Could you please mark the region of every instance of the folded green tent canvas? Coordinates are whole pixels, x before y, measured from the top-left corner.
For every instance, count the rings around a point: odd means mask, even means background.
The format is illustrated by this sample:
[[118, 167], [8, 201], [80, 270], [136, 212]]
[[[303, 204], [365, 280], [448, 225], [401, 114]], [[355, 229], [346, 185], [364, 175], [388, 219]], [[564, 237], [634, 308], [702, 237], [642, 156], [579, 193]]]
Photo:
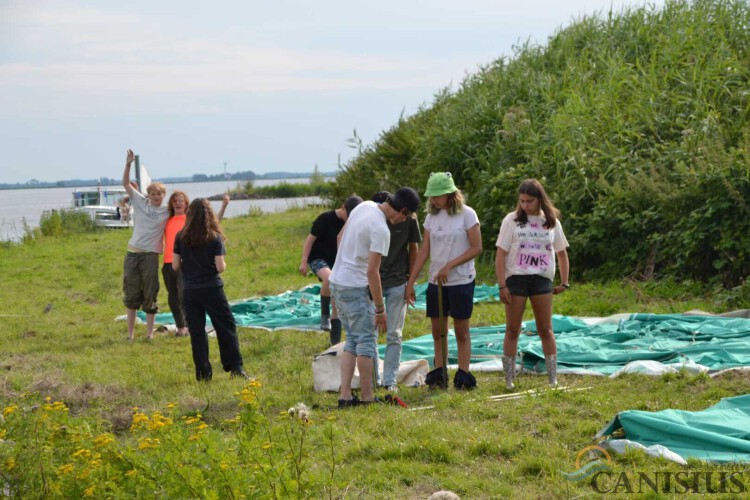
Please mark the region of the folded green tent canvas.
[[625, 439], [638, 443], [646, 447], [657, 445], [663, 446], [685, 459], [697, 459], [713, 463], [750, 462], [750, 394], [722, 399], [718, 404], [701, 411], [687, 411], [671, 409], [657, 412], [651, 412], [631, 410], [621, 412], [606, 426], [599, 433], [597, 437], [610, 436], [620, 429], [624, 431]]

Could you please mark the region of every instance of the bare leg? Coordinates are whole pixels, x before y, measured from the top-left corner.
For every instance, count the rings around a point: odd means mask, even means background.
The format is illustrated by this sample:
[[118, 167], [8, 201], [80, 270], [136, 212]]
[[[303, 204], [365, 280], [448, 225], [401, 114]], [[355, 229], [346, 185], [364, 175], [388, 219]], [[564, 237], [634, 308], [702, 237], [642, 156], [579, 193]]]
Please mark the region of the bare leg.
[[360, 381], [360, 385], [362, 396], [362, 401], [374, 401], [373, 384], [373, 372], [374, 366], [373, 359], [367, 356], [357, 356], [357, 367], [359, 371]]
[[155, 314], [153, 313], [147, 313], [146, 318], [147, 335], [147, 339], [152, 339], [153, 337], [153, 331], [155, 319]]
[[545, 294], [530, 297], [531, 304], [533, 309], [538, 334], [539, 334], [545, 356], [557, 355], [556, 343], [552, 326], [552, 294]]
[[136, 315], [137, 309], [127, 309], [127, 317], [128, 339], [130, 341], [134, 340], [134, 331], [135, 327]]
[[545, 364], [549, 380], [549, 384], [554, 387], [558, 385], [557, 376], [557, 352], [556, 343], [552, 326], [552, 293], [548, 294], [533, 296], [531, 300], [537, 327], [537, 330], [541, 340], [545, 359]]
[[505, 305], [506, 315], [506, 331], [505, 335], [502, 362], [505, 378], [507, 390], [512, 390], [516, 387], [513, 382], [515, 378], [517, 345], [520, 333], [520, 329], [526, 302], [526, 298], [521, 296], [511, 295], [511, 303]]
[[341, 367], [341, 382], [339, 399], [344, 400], [348, 400], [352, 399], [351, 384], [357, 359], [353, 354], [347, 351], [342, 352]]
[[454, 331], [456, 338], [458, 350], [458, 364], [460, 369], [466, 372], [469, 372], [469, 368], [471, 355], [471, 345], [469, 329], [470, 319], [454, 319]]
[[520, 334], [520, 330], [526, 303], [526, 297], [514, 295], [511, 295], [511, 304], [505, 304], [506, 320], [506, 329], [503, 352], [507, 356], [516, 356], [518, 340]]

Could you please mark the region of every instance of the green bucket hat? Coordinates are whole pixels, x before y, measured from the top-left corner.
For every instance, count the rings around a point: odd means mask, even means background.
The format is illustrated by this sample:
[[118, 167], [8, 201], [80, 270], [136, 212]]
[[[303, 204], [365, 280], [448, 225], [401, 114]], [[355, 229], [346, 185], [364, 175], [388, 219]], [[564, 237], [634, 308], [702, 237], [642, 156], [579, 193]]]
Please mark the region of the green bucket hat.
[[439, 196], [456, 192], [458, 189], [455, 185], [452, 176], [450, 172], [434, 172], [431, 173], [427, 183], [427, 188], [424, 194], [427, 197]]

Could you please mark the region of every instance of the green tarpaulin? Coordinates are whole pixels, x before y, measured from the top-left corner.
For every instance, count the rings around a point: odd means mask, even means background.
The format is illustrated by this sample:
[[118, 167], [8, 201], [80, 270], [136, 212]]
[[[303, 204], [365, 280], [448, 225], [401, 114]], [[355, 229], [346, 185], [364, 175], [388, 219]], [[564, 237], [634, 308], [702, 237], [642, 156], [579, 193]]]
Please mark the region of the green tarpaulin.
[[608, 426], [601, 430], [597, 437], [612, 435], [616, 430], [623, 429], [627, 440], [636, 442], [646, 447], [661, 445], [685, 459], [697, 459], [715, 463], [740, 462], [750, 462], [750, 394], [736, 397], [723, 399], [716, 405], [701, 411], [666, 410], [657, 412], [651, 412], [630, 410], [619, 413]]
[[[310, 285], [297, 291], [288, 291], [279, 295], [257, 298], [242, 299], [229, 303], [236, 321], [239, 326], [273, 329], [303, 329], [318, 330], [320, 323], [320, 285]], [[476, 285], [474, 296], [474, 302], [498, 300], [498, 286], [482, 285]], [[427, 283], [415, 286], [416, 298], [415, 308], [425, 310], [425, 306]], [[174, 319], [171, 313], [160, 313], [156, 315], [155, 323], [165, 325], [174, 324]], [[146, 318], [145, 313], [138, 311], [138, 316], [143, 322]]]
[[[553, 326], [557, 341], [559, 370], [584, 370], [610, 375], [632, 361], [657, 361], [664, 364], [681, 365], [685, 363], [703, 365], [711, 371], [740, 366], [750, 366], [750, 319], [703, 316], [632, 314], [619, 319], [594, 318], [582, 319], [557, 315], [553, 316]], [[471, 328], [472, 364], [502, 357], [505, 325]], [[518, 345], [526, 369], [544, 371], [544, 354], [532, 320], [523, 323]], [[434, 356], [432, 336], [428, 334], [403, 343], [402, 360], [425, 359], [431, 362]], [[451, 332], [449, 336], [449, 363], [457, 363], [456, 339]]]

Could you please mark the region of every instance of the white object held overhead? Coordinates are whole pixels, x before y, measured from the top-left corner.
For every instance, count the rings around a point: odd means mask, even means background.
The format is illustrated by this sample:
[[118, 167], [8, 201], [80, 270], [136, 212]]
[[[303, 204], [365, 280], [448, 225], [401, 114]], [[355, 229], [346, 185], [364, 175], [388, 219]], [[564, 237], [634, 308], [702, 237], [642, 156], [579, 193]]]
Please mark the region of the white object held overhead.
[[139, 159], [139, 155], [135, 155], [135, 168], [136, 182], [138, 186], [139, 191], [145, 195], [147, 192], [147, 188], [152, 182], [152, 180], [145, 167], [146, 166], [141, 165]]

